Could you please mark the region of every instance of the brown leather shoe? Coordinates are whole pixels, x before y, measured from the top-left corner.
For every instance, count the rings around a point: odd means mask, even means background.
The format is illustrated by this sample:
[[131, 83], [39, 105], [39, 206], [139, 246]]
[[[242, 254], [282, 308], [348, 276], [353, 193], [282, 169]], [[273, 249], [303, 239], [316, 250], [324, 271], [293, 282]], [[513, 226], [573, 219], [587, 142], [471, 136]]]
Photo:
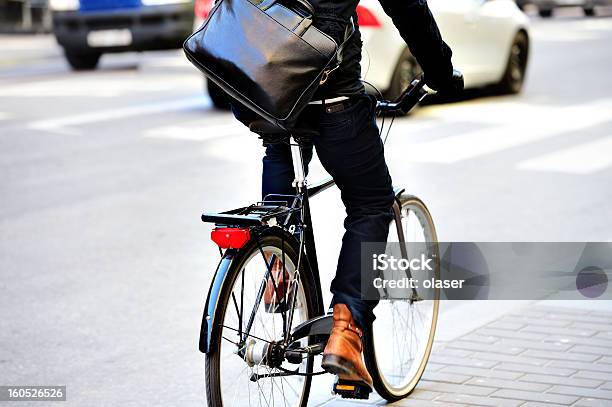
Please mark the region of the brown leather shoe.
[[[269, 313], [279, 313], [286, 310], [285, 297], [285, 293], [288, 287], [290, 277], [288, 271], [283, 269], [281, 260], [277, 258], [272, 267], [271, 276], [266, 283], [263, 299], [264, 299], [265, 311]], [[266, 253], [266, 261], [270, 261], [271, 254]], [[289, 298], [288, 293], [286, 298]]]
[[371, 391], [373, 383], [372, 379], [362, 359], [362, 330], [356, 326], [349, 309], [345, 304], [336, 304], [333, 308], [333, 326], [331, 334], [323, 353], [322, 368], [331, 373], [337, 374], [340, 381], [359, 382], [366, 384]]

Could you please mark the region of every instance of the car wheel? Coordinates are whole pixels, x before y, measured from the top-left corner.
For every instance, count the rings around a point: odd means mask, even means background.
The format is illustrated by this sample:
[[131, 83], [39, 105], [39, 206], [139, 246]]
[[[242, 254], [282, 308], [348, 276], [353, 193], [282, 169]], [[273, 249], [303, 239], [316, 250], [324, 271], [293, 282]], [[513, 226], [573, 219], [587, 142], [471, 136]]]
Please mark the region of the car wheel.
[[390, 86], [384, 93], [384, 97], [390, 100], [394, 100], [401, 95], [401, 94], [409, 85], [412, 81], [421, 71], [421, 69], [416, 60], [406, 47], [400, 56], [391, 80]]
[[585, 7], [583, 10], [585, 15], [591, 17], [591, 16], [595, 16], [595, 9], [592, 7]]
[[92, 52], [85, 53], [81, 53], [65, 50], [65, 56], [69, 64], [73, 70], [81, 71], [82, 70], [92, 70], [96, 68], [98, 64], [101, 54]]
[[548, 18], [552, 16], [553, 10], [551, 9], [539, 9], [538, 12], [540, 16], [540, 17], [544, 18]]
[[523, 86], [528, 61], [529, 43], [527, 36], [524, 32], [519, 32], [515, 37], [511, 48], [509, 57], [504, 75], [498, 86], [499, 92], [501, 94], [516, 94], [520, 92]]
[[223, 110], [229, 110], [230, 106], [229, 101], [224, 91], [217, 85], [211, 81], [206, 79], [205, 81], [207, 89], [208, 94], [215, 108]]

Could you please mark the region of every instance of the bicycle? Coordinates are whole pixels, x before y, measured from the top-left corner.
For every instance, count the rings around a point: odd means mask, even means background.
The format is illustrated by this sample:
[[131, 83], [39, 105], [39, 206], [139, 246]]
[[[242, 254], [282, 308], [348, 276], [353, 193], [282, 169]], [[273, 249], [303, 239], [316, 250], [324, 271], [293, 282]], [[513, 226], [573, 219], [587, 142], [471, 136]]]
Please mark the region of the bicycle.
[[[308, 400], [312, 377], [327, 372], [315, 370], [315, 358], [322, 353], [331, 330], [332, 317], [325, 314], [308, 199], [335, 185], [331, 178], [312, 186], [307, 185], [299, 142], [292, 135], [290, 141], [295, 177], [296, 194], [267, 196], [263, 202], [221, 213], [203, 213], [202, 221], [216, 224], [210, 236], [219, 247], [221, 258], [208, 293], [201, 328], [199, 349], [206, 354], [205, 371], [207, 401], [209, 406], [236, 405], [280, 405], [305, 406]], [[410, 298], [381, 301], [375, 311], [381, 315], [364, 334], [364, 358], [378, 394], [390, 402], [401, 399], [411, 394], [422, 375], [432, 348], [439, 307], [439, 289], [432, 288], [433, 293], [422, 294], [413, 289]], [[430, 258], [439, 259], [436, 233], [432, 218], [425, 204], [418, 198], [396, 187], [389, 242], [395, 240], [401, 243], [423, 242]], [[407, 113], [427, 95], [422, 74], [415, 79], [395, 102], [379, 100], [376, 107], [377, 114]], [[336, 385], [333, 390], [342, 397], [368, 399], [368, 392], [358, 386]], [[272, 303], [261, 304], [272, 284]], [[407, 258], [406, 245], [400, 244], [402, 257]], [[437, 278], [439, 270], [436, 266], [433, 277]]]

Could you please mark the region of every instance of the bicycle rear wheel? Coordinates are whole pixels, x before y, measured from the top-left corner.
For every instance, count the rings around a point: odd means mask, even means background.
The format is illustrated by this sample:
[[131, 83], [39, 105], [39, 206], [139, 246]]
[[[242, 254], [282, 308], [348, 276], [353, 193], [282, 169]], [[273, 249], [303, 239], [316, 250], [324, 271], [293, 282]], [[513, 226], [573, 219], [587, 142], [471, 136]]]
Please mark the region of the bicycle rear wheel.
[[[417, 294], [424, 299], [403, 299], [381, 300], [375, 311], [378, 316], [371, 329], [367, 330], [364, 336], [364, 355], [366, 364], [373, 379], [376, 391], [388, 401], [395, 401], [406, 397], [414, 390], [424, 371], [430, 354], [434, 339], [439, 307], [439, 289], [433, 288], [426, 290], [421, 286]], [[403, 194], [399, 197], [403, 236], [410, 258], [419, 257], [421, 253], [434, 259], [436, 263], [429, 275], [425, 276], [423, 271], [419, 271], [419, 278], [439, 280], [439, 253], [436, 233], [432, 218], [424, 203], [414, 196]], [[394, 219], [391, 223], [389, 242], [401, 241]], [[410, 248], [416, 248], [420, 253], [414, 253]], [[410, 243], [421, 243], [414, 246]]]
[[[279, 348], [269, 351], [271, 344], [282, 341], [285, 328], [290, 332], [292, 328], [322, 313], [322, 306], [317, 295], [316, 283], [303, 254], [299, 260], [299, 245], [292, 236], [285, 233], [278, 228], [267, 230], [266, 235], [251, 241], [239, 251], [228, 271], [217, 306], [218, 315], [213, 333], [214, 340], [206, 359], [205, 375], [208, 406], [306, 406], [312, 377], [303, 375], [279, 376], [289, 370], [307, 374], [313, 372], [313, 357], [304, 357], [301, 362], [288, 363]], [[257, 307], [257, 298], [263, 283], [269, 290], [269, 278], [265, 280], [266, 271], [273, 255], [288, 274], [289, 285], [286, 290], [275, 289], [281, 281], [275, 280], [272, 297], [266, 300], [262, 298]], [[241, 338], [251, 318], [253, 323], [248, 336], [241, 345]], [[289, 325], [289, 310], [294, 295], [295, 300], [294, 317]], [[308, 338], [300, 340], [299, 346], [308, 345]], [[280, 272], [275, 278], [284, 273]]]

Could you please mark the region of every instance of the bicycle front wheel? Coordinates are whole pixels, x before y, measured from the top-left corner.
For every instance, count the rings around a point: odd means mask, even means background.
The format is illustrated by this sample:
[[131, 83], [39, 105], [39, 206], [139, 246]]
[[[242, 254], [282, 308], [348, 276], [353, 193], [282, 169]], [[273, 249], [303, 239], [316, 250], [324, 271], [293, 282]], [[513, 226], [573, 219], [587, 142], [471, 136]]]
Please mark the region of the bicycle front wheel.
[[[315, 281], [303, 254], [299, 255], [299, 245], [293, 237], [276, 228], [268, 230], [265, 235], [251, 241], [238, 252], [229, 269], [219, 297], [213, 344], [206, 356], [205, 380], [208, 405], [212, 407], [223, 406], [305, 406], [308, 399], [313, 368], [313, 357], [303, 357], [301, 361], [288, 362], [278, 344], [282, 342], [286, 332], [301, 323], [322, 313], [322, 307], [316, 294]], [[306, 338], [293, 345], [299, 347], [308, 345]], [[289, 310], [294, 309], [292, 319]], [[288, 371], [298, 375], [288, 375]]]
[[[395, 401], [406, 397], [414, 390], [424, 371], [433, 345], [438, 314], [440, 293], [438, 288], [426, 289], [420, 286], [416, 297], [403, 299], [381, 300], [375, 311], [378, 316], [373, 325], [364, 335], [364, 355], [367, 367], [373, 379], [376, 391], [388, 401]], [[395, 220], [390, 225], [389, 242], [405, 242], [410, 258], [419, 257], [421, 253], [429, 258], [433, 258], [436, 263], [431, 272], [419, 271], [419, 279], [439, 279], [439, 252], [436, 232], [431, 215], [423, 202], [414, 196], [403, 194], [399, 197], [401, 218], [401, 236]], [[410, 252], [415, 248], [419, 253]]]

